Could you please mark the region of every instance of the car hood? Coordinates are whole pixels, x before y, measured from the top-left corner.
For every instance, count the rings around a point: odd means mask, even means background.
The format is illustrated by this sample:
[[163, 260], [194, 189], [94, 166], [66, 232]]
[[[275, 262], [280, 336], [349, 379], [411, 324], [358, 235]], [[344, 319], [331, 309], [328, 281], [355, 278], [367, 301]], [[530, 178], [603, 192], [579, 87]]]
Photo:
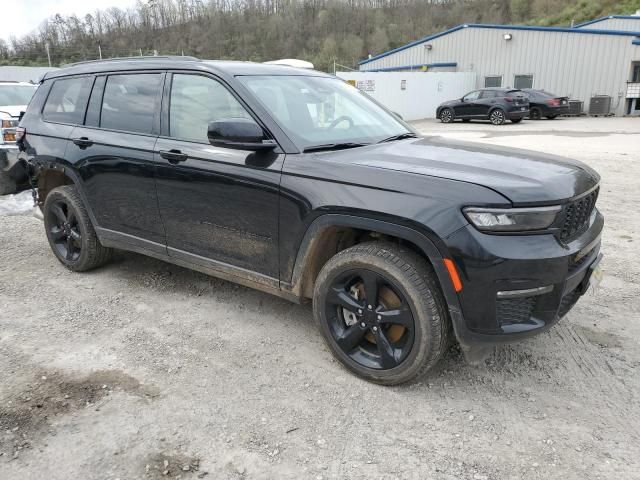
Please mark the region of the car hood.
[[0, 115], [7, 115], [11, 117], [19, 117], [20, 113], [24, 111], [26, 111], [27, 107], [26, 105], [22, 105], [14, 106], [12, 105], [8, 106], [0, 105]]
[[501, 194], [514, 204], [525, 204], [562, 201], [583, 193], [598, 184], [599, 176], [594, 170], [580, 162], [561, 157], [524, 150], [451, 140], [440, 137], [426, 137], [380, 144], [330, 153], [340, 158], [335, 160], [376, 168], [431, 176], [466, 182], [487, 187]]
[[452, 106], [453, 106], [460, 102], [460, 100], [449, 100], [451, 101], [446, 101], [440, 104], [439, 107]]

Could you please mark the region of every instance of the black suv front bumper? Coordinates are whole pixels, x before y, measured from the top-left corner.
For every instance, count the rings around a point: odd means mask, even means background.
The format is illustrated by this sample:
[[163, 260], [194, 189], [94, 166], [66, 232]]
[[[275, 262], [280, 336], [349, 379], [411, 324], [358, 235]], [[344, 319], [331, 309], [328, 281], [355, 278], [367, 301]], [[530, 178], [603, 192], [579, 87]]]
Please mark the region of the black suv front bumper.
[[463, 288], [458, 296], [461, 312], [451, 312], [456, 334], [463, 348], [481, 344], [489, 344], [515, 341], [547, 330], [568, 312], [588, 288], [590, 277], [596, 263], [600, 261], [600, 238], [604, 222], [602, 215], [595, 209], [586, 231], [568, 243], [563, 243], [553, 234], [525, 235], [491, 235], [482, 233], [469, 224], [445, 240], [462, 278]]

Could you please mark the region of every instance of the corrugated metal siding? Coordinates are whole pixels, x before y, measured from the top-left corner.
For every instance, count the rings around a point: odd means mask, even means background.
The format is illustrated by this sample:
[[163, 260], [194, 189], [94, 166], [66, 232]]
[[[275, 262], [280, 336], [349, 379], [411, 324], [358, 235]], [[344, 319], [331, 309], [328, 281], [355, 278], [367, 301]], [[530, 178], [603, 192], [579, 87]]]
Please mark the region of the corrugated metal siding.
[[[429, 41], [433, 48], [429, 52], [422, 43], [360, 66], [360, 70], [364, 71], [379, 68], [447, 62], [458, 62], [457, 71], [472, 71], [477, 73], [477, 88], [484, 87], [484, 77], [490, 75], [503, 75], [503, 86], [513, 86], [515, 74], [534, 74], [534, 87], [585, 101], [585, 109], [588, 105], [590, 97], [596, 94], [612, 95], [616, 115], [624, 112], [624, 99], [618, 100], [618, 94], [624, 94], [631, 70], [631, 61], [640, 59], [640, 45], [633, 45], [631, 36], [583, 34], [564, 32], [525, 30], [514, 30], [468, 27]], [[507, 33], [512, 34], [512, 40], [506, 42], [502, 36]]]
[[609, 18], [593, 23], [576, 27], [577, 28], [605, 30], [612, 30], [625, 31], [640, 32], [640, 16], [636, 19], [632, 18]]

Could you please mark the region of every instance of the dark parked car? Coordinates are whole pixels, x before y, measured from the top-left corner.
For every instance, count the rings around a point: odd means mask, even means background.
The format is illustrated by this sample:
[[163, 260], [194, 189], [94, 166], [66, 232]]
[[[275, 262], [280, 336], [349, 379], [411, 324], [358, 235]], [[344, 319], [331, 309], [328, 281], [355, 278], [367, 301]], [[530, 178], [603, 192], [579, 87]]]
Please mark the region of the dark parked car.
[[557, 116], [569, 113], [569, 106], [568, 97], [563, 97], [541, 90], [523, 89], [524, 94], [525, 93], [529, 100], [530, 107], [529, 118], [536, 120], [538, 120], [544, 117], [551, 119], [555, 119]]
[[460, 99], [446, 102], [437, 107], [436, 116], [444, 123], [450, 123], [457, 119], [460, 119], [467, 122], [473, 119], [480, 120], [488, 120], [495, 125], [503, 125], [507, 119], [516, 124], [529, 115], [529, 103], [527, 98], [521, 90], [504, 88], [485, 88], [468, 93]]
[[324, 340], [340, 362], [362, 377], [385, 385], [410, 380], [434, 365], [445, 351], [453, 333], [468, 358], [475, 358], [492, 343], [518, 340], [547, 330], [568, 312], [598, 274], [603, 218], [595, 207], [600, 176], [582, 163], [542, 154], [420, 137], [411, 127], [352, 86], [328, 74], [286, 67], [239, 62], [207, 62], [194, 59], [156, 58], [79, 64], [46, 75], [18, 128], [21, 157], [29, 163], [48, 240], [56, 258], [72, 271], [85, 271], [107, 263], [114, 249], [131, 250], [297, 301], [313, 300], [313, 314]]

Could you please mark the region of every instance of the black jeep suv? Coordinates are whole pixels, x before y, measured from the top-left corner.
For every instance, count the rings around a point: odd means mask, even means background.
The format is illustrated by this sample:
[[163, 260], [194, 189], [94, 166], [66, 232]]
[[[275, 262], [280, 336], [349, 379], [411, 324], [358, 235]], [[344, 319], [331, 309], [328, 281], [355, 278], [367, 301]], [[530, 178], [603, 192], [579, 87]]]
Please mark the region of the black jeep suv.
[[529, 115], [529, 101], [527, 97], [521, 90], [505, 88], [486, 88], [468, 93], [460, 99], [445, 102], [436, 109], [436, 117], [444, 123], [450, 123], [457, 119], [467, 122], [473, 119], [488, 120], [495, 125], [503, 125], [507, 119], [516, 124]]
[[408, 380], [433, 366], [445, 351], [452, 331], [467, 356], [475, 357], [490, 344], [521, 339], [548, 329], [574, 305], [596, 275], [603, 218], [595, 208], [600, 176], [582, 163], [535, 153], [420, 137], [411, 127], [348, 83], [319, 72], [262, 64], [158, 57], [79, 64], [46, 74], [17, 130], [22, 160], [28, 163], [50, 246], [60, 262], [73, 271], [86, 271], [108, 262], [113, 249], [130, 250], [279, 295], [298, 303], [312, 298], [314, 316], [327, 345], [346, 367], [375, 383], [394, 384]]

